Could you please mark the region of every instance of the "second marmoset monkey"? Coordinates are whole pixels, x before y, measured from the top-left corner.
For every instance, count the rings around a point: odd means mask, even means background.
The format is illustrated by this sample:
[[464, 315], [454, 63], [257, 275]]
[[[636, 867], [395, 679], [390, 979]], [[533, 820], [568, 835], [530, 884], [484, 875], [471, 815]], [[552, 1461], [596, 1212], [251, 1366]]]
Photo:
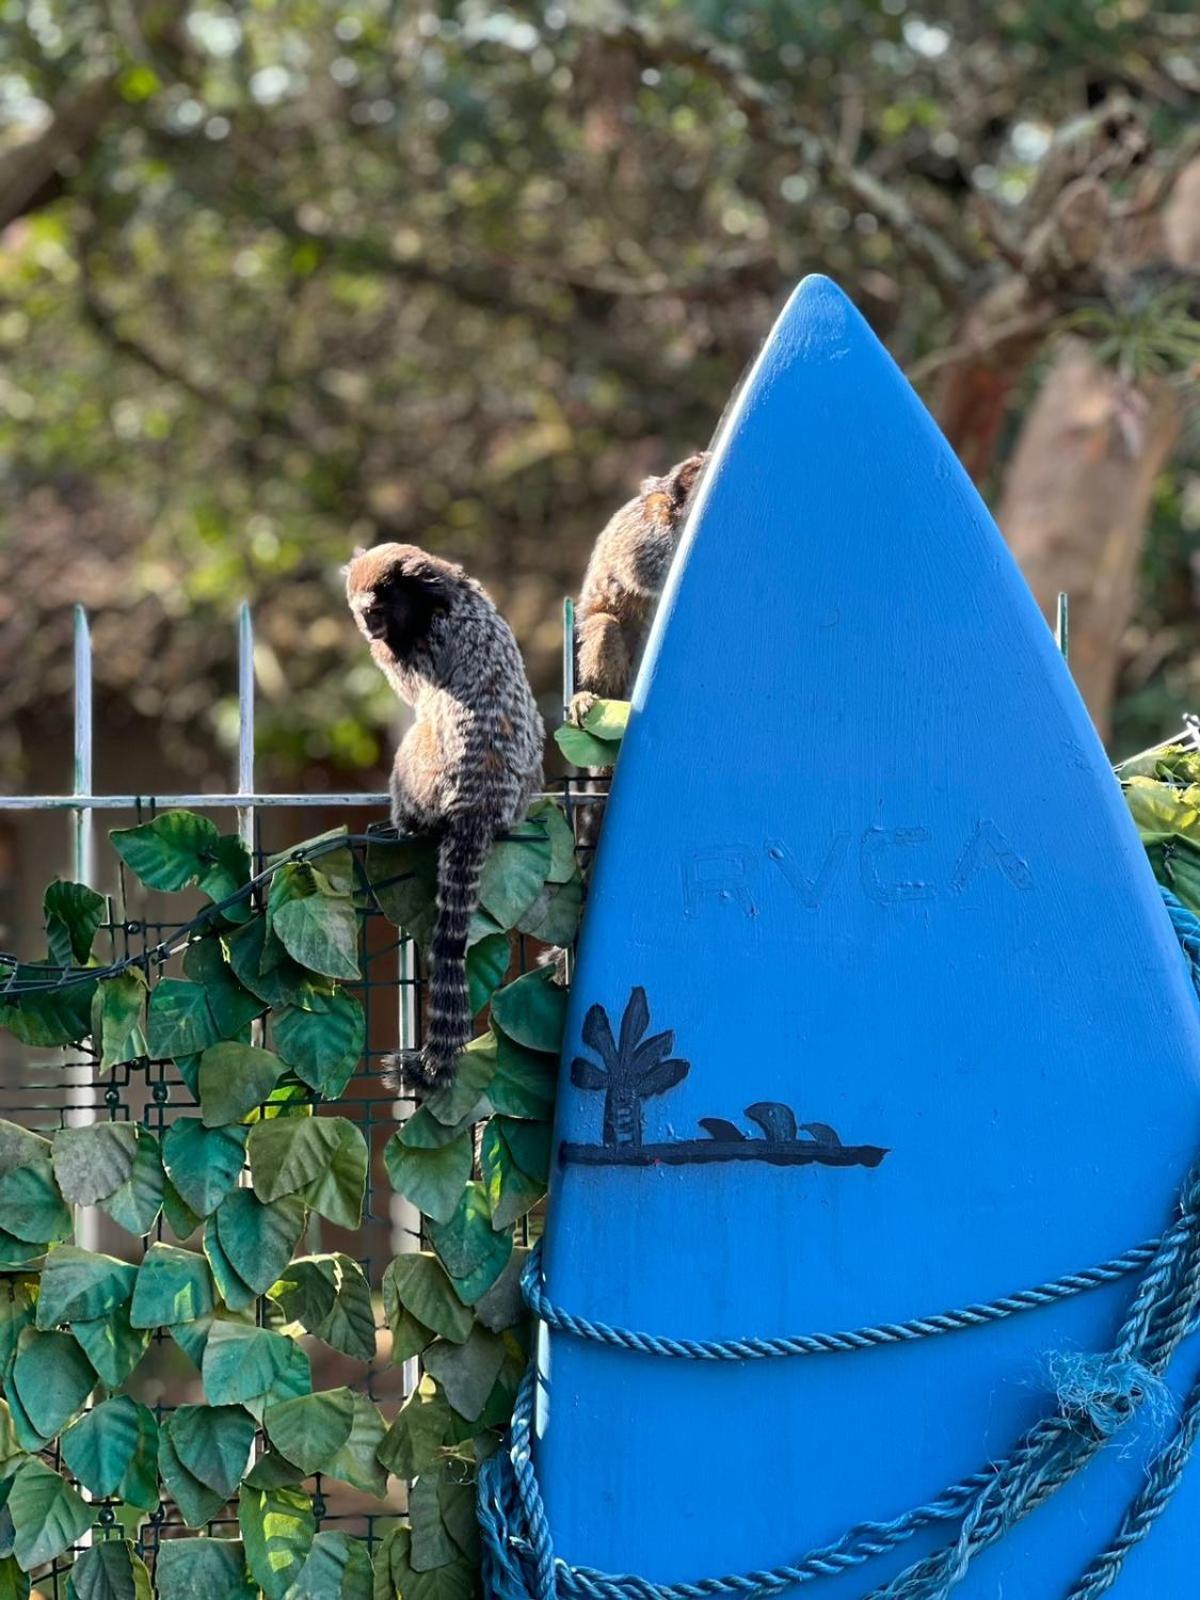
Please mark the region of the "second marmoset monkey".
[[413, 707], [415, 719], [396, 752], [391, 782], [393, 824], [402, 832], [433, 832], [438, 840], [437, 914], [431, 942], [429, 1023], [423, 1048], [394, 1058], [393, 1079], [432, 1090], [452, 1080], [456, 1059], [471, 1037], [472, 1019], [466, 973], [467, 930], [477, 905], [483, 867], [495, 837], [519, 821], [542, 782], [544, 730], [514, 636], [483, 587], [458, 566], [409, 545], [388, 543], [357, 553], [346, 569], [347, 601], [374, 659], [401, 700]]
[[638, 494], [615, 513], [598, 537], [587, 567], [576, 611], [576, 689], [599, 698], [627, 698], [631, 688], [633, 671], [653, 609], [661, 593], [696, 484], [709, 457], [707, 451], [688, 456], [665, 475], [644, 479]]
[[[637, 495], [616, 512], [598, 537], [587, 567], [576, 611], [576, 692], [570, 709], [571, 721], [580, 722], [595, 698], [628, 698], [634, 670], [655, 605], [659, 599], [699, 477], [710, 456], [706, 451], [690, 455], [662, 476], [645, 478]], [[603, 801], [591, 798], [579, 807], [575, 832], [580, 845], [594, 850], [603, 817]], [[586, 785], [584, 795], [595, 795], [596, 785]], [[591, 777], [599, 776], [603, 769], [588, 769]]]

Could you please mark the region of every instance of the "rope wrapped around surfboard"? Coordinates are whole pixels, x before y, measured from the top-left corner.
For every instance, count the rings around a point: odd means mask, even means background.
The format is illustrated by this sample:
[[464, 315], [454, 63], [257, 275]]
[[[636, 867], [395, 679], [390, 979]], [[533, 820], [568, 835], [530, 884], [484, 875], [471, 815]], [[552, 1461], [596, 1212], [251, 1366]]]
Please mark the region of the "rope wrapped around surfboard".
[[[1101, 1264], [998, 1299], [903, 1322], [840, 1332], [720, 1341], [668, 1338], [591, 1321], [553, 1303], [543, 1287], [538, 1249], [530, 1253], [522, 1288], [532, 1313], [558, 1333], [642, 1354], [699, 1361], [743, 1361], [846, 1352], [960, 1331], [1044, 1306], [1142, 1271], [1114, 1345], [1105, 1355], [1063, 1354], [1051, 1364], [1058, 1408], [1025, 1432], [1007, 1456], [892, 1520], [864, 1522], [783, 1567], [670, 1584], [574, 1566], [557, 1557], [531, 1455], [537, 1359], [531, 1359], [517, 1397], [508, 1440], [479, 1470], [477, 1511], [483, 1539], [485, 1587], [492, 1600], [708, 1600], [713, 1597], [761, 1600], [815, 1579], [854, 1569], [901, 1545], [923, 1528], [957, 1523], [953, 1538], [868, 1593], [867, 1600], [945, 1600], [979, 1554], [1081, 1471], [1141, 1410], [1170, 1408], [1162, 1377], [1180, 1343], [1195, 1328], [1200, 1300], [1200, 1160], [1182, 1185], [1176, 1217], [1160, 1238]], [[1200, 1378], [1181, 1404], [1172, 1435], [1155, 1456], [1110, 1542], [1074, 1583], [1064, 1600], [1095, 1600], [1115, 1583], [1128, 1552], [1148, 1534], [1177, 1488], [1200, 1429]], [[1200, 1001], [1200, 920], [1165, 888], [1163, 898]]]

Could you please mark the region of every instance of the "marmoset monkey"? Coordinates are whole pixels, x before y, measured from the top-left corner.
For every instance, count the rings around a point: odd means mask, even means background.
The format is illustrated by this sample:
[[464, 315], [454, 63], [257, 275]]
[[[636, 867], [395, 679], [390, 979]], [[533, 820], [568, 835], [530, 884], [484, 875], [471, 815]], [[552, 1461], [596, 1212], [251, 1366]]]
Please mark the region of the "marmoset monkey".
[[[600, 534], [588, 564], [576, 610], [576, 692], [570, 709], [571, 721], [580, 722], [596, 698], [628, 698], [632, 685], [633, 672], [652, 614], [662, 590], [696, 485], [709, 456], [706, 451], [688, 456], [663, 476], [644, 479], [638, 494], [617, 511]], [[575, 836], [581, 845], [594, 848], [602, 824], [603, 801], [591, 798], [581, 805]], [[596, 794], [595, 785], [587, 785], [584, 794]], [[589, 769], [589, 776], [598, 777], [603, 769]]]
[[391, 778], [392, 820], [401, 832], [433, 832], [438, 840], [437, 914], [431, 942], [429, 1024], [424, 1047], [393, 1058], [393, 1081], [434, 1089], [451, 1081], [457, 1057], [471, 1037], [472, 1019], [466, 975], [467, 936], [485, 862], [495, 837], [520, 820], [542, 782], [544, 731], [515, 638], [484, 589], [457, 565], [409, 545], [388, 543], [357, 553], [346, 569], [346, 598], [375, 660], [402, 701], [412, 706], [416, 717], [397, 750]]

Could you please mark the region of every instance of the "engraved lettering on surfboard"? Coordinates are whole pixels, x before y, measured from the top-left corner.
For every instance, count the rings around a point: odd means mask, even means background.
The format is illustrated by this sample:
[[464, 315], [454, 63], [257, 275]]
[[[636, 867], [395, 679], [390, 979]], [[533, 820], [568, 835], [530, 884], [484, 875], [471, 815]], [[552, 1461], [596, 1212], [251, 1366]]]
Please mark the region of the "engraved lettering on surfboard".
[[643, 1139], [643, 1110], [645, 1102], [678, 1086], [691, 1070], [689, 1061], [672, 1055], [675, 1039], [673, 1029], [648, 1036], [650, 1012], [644, 987], [633, 988], [616, 1036], [606, 1010], [601, 1005], [590, 1006], [581, 1029], [583, 1043], [595, 1059], [576, 1055], [571, 1064], [571, 1081], [578, 1089], [605, 1093], [601, 1144], [561, 1143], [559, 1160], [564, 1164], [624, 1166], [687, 1165], [749, 1160], [780, 1166], [877, 1167], [889, 1151], [876, 1145], [845, 1145], [834, 1128], [823, 1122], [798, 1123], [793, 1109], [783, 1103], [760, 1101], [745, 1108], [744, 1115], [759, 1127], [762, 1137], [752, 1136], [724, 1117], [703, 1117], [698, 1120], [707, 1137], [646, 1144]]
[[960, 894], [978, 880], [993, 876], [1022, 892], [1034, 888], [1034, 877], [1029, 864], [993, 820], [981, 817], [947, 864], [945, 842], [926, 826], [869, 827], [857, 837], [857, 873], [845, 866], [855, 839], [850, 831], [835, 831], [818, 850], [798, 850], [782, 837], [768, 837], [759, 849], [743, 844], [690, 852], [682, 861], [683, 912], [689, 918], [731, 909], [757, 919], [775, 881], [785, 884], [794, 903], [810, 911], [824, 906], [838, 886], [857, 887], [868, 899], [881, 906], [925, 902]]

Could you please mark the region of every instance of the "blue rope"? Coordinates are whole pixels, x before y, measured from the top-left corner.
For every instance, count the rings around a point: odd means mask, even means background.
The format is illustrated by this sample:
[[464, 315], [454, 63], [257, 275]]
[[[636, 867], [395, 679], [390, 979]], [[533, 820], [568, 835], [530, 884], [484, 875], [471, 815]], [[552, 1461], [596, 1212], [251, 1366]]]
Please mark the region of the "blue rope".
[[[859, 1523], [836, 1540], [780, 1567], [671, 1585], [574, 1566], [556, 1557], [531, 1453], [537, 1363], [531, 1359], [517, 1395], [508, 1442], [480, 1467], [477, 1510], [482, 1533], [485, 1589], [492, 1600], [763, 1600], [811, 1580], [848, 1571], [898, 1547], [923, 1528], [957, 1521], [954, 1538], [872, 1591], [866, 1600], [945, 1600], [980, 1554], [1079, 1472], [1146, 1402], [1164, 1408], [1163, 1371], [1196, 1321], [1200, 1297], [1200, 1170], [1198, 1163], [1183, 1185], [1176, 1218], [1159, 1239], [1094, 1267], [995, 1300], [931, 1316], [843, 1332], [721, 1341], [676, 1339], [615, 1327], [570, 1313], [549, 1299], [542, 1283], [540, 1247], [530, 1253], [521, 1286], [533, 1314], [557, 1332], [642, 1354], [713, 1362], [830, 1354], [899, 1343], [980, 1326], [1073, 1296], [1144, 1269], [1112, 1350], [1105, 1355], [1061, 1357], [1054, 1372], [1058, 1409], [1027, 1430], [1007, 1457], [892, 1520]], [[1109, 1543], [1074, 1584], [1066, 1600], [1096, 1600], [1115, 1583], [1129, 1551], [1147, 1535], [1178, 1486], [1200, 1431], [1200, 1377], [1183, 1403], [1173, 1435], [1148, 1466], [1143, 1483]], [[1162, 895], [1200, 999], [1200, 921], [1165, 888]]]

